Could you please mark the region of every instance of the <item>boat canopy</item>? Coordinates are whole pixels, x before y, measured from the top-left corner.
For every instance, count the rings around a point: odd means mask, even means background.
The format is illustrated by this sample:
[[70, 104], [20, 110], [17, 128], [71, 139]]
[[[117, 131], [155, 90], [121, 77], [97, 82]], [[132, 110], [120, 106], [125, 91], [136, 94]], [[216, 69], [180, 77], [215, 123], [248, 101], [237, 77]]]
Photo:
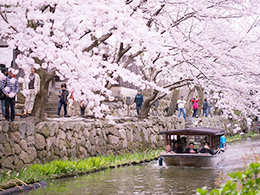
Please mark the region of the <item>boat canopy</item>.
[[225, 134], [225, 130], [221, 129], [210, 128], [202, 127], [195, 127], [193, 128], [176, 129], [175, 130], [165, 131], [159, 132], [159, 135], [164, 135], [162, 134], [169, 135], [209, 135], [220, 136], [224, 134]]

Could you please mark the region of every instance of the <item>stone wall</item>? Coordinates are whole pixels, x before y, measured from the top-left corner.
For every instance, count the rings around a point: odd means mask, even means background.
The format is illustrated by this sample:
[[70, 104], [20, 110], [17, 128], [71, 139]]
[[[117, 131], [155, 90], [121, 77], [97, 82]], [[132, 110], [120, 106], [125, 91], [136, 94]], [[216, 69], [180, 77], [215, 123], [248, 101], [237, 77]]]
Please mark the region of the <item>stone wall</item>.
[[37, 124], [29, 121], [19, 121], [11, 123], [5, 122], [1, 122], [0, 131], [0, 165], [1, 169], [14, 169], [19, 170], [26, 165], [34, 163], [45, 163], [57, 159], [68, 159], [72, 158], [77, 159], [84, 158], [88, 156], [103, 155], [121, 154], [126, 152], [143, 151], [149, 148], [156, 148], [164, 146], [163, 137], [158, 135], [159, 132], [171, 129], [184, 127], [184, 118], [165, 118], [163, 117], [140, 121], [136, 118], [127, 118], [116, 120], [114, 124], [108, 124], [112, 121], [102, 120], [94, 120], [78, 118], [79, 119], [63, 119], [41, 122]]

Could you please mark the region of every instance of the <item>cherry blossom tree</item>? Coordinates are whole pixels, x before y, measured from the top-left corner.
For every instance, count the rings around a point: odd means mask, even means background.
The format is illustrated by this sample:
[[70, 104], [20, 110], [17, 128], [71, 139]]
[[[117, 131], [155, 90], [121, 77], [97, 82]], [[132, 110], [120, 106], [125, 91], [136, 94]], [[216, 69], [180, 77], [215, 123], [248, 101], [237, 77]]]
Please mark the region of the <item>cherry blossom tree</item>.
[[[47, 98], [47, 92], [49, 83], [55, 74], [62, 80], [67, 78], [70, 89], [75, 91], [75, 95], [79, 97], [82, 91], [89, 100], [89, 105], [96, 116], [101, 116], [101, 111], [107, 108], [100, 103], [107, 97], [111, 99], [111, 93], [109, 85], [115, 84], [118, 76], [132, 83], [137, 86], [141, 87], [145, 84], [150, 85], [139, 76], [132, 73], [125, 68], [130, 62], [130, 60], [142, 53], [145, 46], [151, 44], [147, 36], [156, 37], [155, 33], [149, 31], [145, 24], [143, 19], [138, 16], [131, 16], [133, 10], [123, 1], [121, 2], [116, 0], [100, 1], [68, 0], [70, 1], [23, 0], [19, 1], [6, 0], [0, 3], [1, 25], [0, 36], [6, 39], [11, 48], [19, 48], [20, 54], [15, 61], [26, 73], [29, 69], [29, 66], [34, 66], [38, 71], [41, 78], [41, 93], [36, 99], [34, 112], [38, 117], [43, 116], [43, 105]], [[121, 66], [119, 61], [126, 52], [129, 52], [128, 60]], [[104, 56], [111, 56], [109, 61], [104, 60]]]
[[[125, 1], [111, 0], [96, 1], [74, 0], [2, 0], [0, 4], [0, 37], [5, 38], [11, 48], [19, 48], [20, 54], [15, 61], [26, 73], [31, 65], [36, 68], [41, 78], [41, 94], [36, 98], [34, 114], [41, 118], [43, 114], [43, 105], [47, 98], [48, 85], [53, 76], [57, 75], [62, 79], [66, 79], [70, 89], [75, 91], [75, 95], [79, 97], [82, 91], [89, 100], [89, 106], [94, 115], [100, 118], [103, 110], [108, 108], [101, 103], [107, 98], [112, 100], [110, 88], [116, 84], [118, 76], [142, 89], [151, 88], [154, 92], [146, 99], [140, 116], [147, 116], [151, 107], [155, 101], [163, 97], [171, 91], [186, 85], [192, 87], [197, 85], [217, 92], [222, 91], [223, 95], [219, 103], [225, 103], [226, 108], [238, 108], [253, 112], [253, 105], [257, 108], [259, 97], [258, 91], [259, 77], [259, 24], [259, 1], [221, 0], [208, 1], [204, 0], [156, 0], [152, 1], [144, 0], [129, 0]], [[132, 62], [134, 58], [141, 71], [139, 75], [130, 72], [127, 68]], [[162, 86], [156, 85], [161, 79], [168, 84]]]
[[[259, 51], [256, 49], [259, 45], [259, 21], [258, 12], [260, 7], [258, 1], [215, 1], [162, 1], [157, 4], [146, 3], [137, 7], [140, 9], [150, 11], [142, 11], [147, 15], [147, 25], [162, 34], [161, 41], [164, 47], [169, 48], [165, 53], [161, 52], [166, 50], [157, 50], [157, 56], [154, 51], [153, 56], [148, 54], [143, 56], [143, 74], [146, 79], [157, 82], [160, 80], [168, 80], [168, 84], [163, 86], [164, 89], [170, 91], [188, 84], [192, 91], [197, 85], [209, 91], [215, 91], [214, 98], [219, 99], [217, 106], [221, 107], [223, 104], [228, 112], [235, 108], [248, 112], [257, 113], [253, 108], [259, 107], [259, 93], [250, 93], [259, 91]], [[154, 89], [153, 94], [144, 103], [144, 109], [142, 109], [141, 115], [146, 116], [154, 102], [167, 94]], [[219, 97], [220, 90], [224, 96]]]

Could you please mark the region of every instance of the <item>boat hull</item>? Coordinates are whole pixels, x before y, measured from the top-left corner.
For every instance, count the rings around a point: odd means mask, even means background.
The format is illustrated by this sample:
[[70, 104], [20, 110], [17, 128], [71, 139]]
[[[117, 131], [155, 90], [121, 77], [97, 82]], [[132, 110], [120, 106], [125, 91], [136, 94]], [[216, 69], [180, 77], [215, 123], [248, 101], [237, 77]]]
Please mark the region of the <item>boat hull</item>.
[[211, 167], [215, 166], [221, 162], [221, 160], [222, 162], [224, 157], [223, 153], [215, 155], [207, 154], [188, 154], [185, 153], [181, 154], [161, 154], [160, 157], [163, 158], [164, 161], [167, 166], [184, 166], [203, 167]]

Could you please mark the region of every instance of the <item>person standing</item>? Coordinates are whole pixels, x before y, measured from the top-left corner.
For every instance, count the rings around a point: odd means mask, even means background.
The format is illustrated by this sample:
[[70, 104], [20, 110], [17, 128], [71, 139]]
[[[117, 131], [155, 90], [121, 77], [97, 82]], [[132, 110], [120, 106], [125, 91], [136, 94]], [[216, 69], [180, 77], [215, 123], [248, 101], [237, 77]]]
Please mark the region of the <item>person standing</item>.
[[208, 117], [208, 104], [207, 99], [204, 99], [203, 104], [203, 112], [202, 116], [206, 115], [204, 116]]
[[14, 121], [15, 119], [15, 96], [17, 95], [18, 91], [18, 82], [16, 78], [13, 78], [13, 74], [10, 68], [8, 71], [8, 76], [2, 82], [2, 88], [3, 92], [5, 95], [5, 118], [8, 122], [10, 119], [9, 107], [10, 109], [11, 107], [11, 121]]
[[248, 116], [246, 120], [247, 120], [248, 133], [249, 131], [250, 133], [252, 122], [252, 120], [250, 116]]
[[201, 100], [196, 97], [198, 96], [194, 97], [193, 97], [192, 101], [193, 105], [193, 116], [191, 117], [196, 117], [197, 112], [198, 108], [198, 104], [197, 103]]
[[222, 135], [220, 138], [220, 148], [224, 150], [226, 149], [226, 139], [225, 135]]
[[58, 106], [58, 110], [57, 115], [58, 119], [60, 117], [60, 113], [62, 105], [63, 105], [64, 109], [64, 116], [67, 117], [67, 106], [68, 98], [67, 98], [69, 94], [66, 88], [66, 84], [64, 83], [62, 84], [61, 85], [61, 89], [58, 94], [59, 98], [60, 98]]
[[73, 93], [75, 92], [73, 91], [69, 93], [68, 98], [68, 117], [76, 115], [75, 114], [75, 108], [74, 101], [75, 101]]
[[208, 103], [208, 112], [207, 110], [208, 114], [210, 114], [211, 117], [213, 117], [212, 110], [213, 102], [211, 99]]
[[[2, 100], [1, 98], [1, 112], [3, 117], [5, 117], [5, 98], [4, 96]], [[8, 70], [6, 67], [3, 71], [2, 69], [2, 73], [4, 74], [4, 78], [1, 82], [0, 84], [1, 90], [3, 88], [2, 85], [2, 81], [5, 80], [8, 74]]]
[[140, 90], [139, 89], [135, 97], [134, 102], [135, 104], [136, 102], [136, 108], [138, 116], [139, 114], [139, 112], [142, 108], [142, 104], [144, 100], [143, 99], [143, 95], [142, 95]]
[[178, 117], [180, 117], [182, 111], [184, 119], [186, 119], [186, 115], [185, 108], [186, 101], [185, 101], [183, 96], [182, 95], [178, 101], [177, 100], [178, 108]]
[[31, 67], [30, 74], [26, 75], [25, 74], [23, 85], [23, 89], [27, 91], [25, 99], [25, 106], [23, 115], [24, 114], [28, 114], [30, 115], [32, 111], [34, 104], [36, 96], [37, 95], [40, 93], [40, 78], [39, 76], [35, 71], [34, 67]]

